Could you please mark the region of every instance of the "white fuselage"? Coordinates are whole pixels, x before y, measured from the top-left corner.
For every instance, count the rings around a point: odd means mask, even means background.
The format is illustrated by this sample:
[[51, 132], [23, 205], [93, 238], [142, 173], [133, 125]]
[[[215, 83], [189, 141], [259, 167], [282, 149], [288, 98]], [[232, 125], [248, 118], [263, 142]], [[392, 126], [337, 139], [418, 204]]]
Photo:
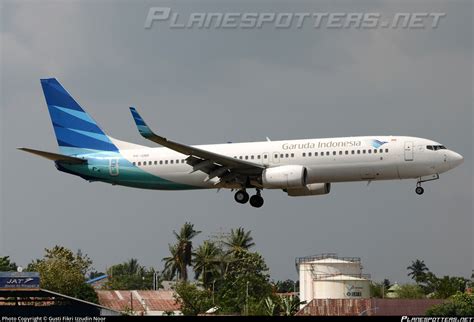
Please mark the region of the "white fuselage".
[[[461, 155], [445, 148], [436, 150], [431, 149], [427, 146], [442, 146], [438, 143], [424, 138], [400, 136], [366, 136], [364, 137], [349, 137], [255, 142], [245, 143], [234, 143], [196, 146], [201, 149], [236, 158], [268, 167], [276, 167], [286, 165], [301, 165], [307, 169], [307, 184], [317, 183], [384, 180], [419, 178], [442, 173], [460, 164], [463, 159]], [[192, 172], [193, 168], [185, 162], [187, 156], [166, 148], [145, 148], [141, 149], [124, 149], [120, 151], [121, 155], [131, 163], [149, 174], [177, 183], [204, 188], [233, 187], [228, 185], [220, 184], [216, 178], [206, 181], [208, 175], [201, 171]]]

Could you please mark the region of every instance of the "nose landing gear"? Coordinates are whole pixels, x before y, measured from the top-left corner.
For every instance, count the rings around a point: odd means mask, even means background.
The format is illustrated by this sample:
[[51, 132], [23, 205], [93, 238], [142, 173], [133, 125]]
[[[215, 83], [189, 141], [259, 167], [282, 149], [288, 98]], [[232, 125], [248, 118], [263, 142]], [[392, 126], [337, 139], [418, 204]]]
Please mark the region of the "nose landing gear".
[[424, 189], [420, 186], [422, 185], [418, 186], [417, 186], [415, 190], [416, 194], [421, 195], [424, 193]]
[[436, 173], [436, 174], [425, 176], [419, 177], [416, 185], [416, 189], [415, 190], [416, 194], [421, 195], [424, 193], [424, 189], [421, 186], [422, 183], [439, 179], [439, 174]]

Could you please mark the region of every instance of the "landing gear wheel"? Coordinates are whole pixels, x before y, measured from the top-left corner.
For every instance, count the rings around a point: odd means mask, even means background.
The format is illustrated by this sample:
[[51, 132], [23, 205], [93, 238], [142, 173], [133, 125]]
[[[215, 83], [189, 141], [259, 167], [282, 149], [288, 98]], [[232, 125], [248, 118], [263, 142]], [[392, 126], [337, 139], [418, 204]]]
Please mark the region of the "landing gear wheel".
[[250, 202], [251, 206], [258, 208], [262, 207], [263, 203], [264, 205], [264, 201], [263, 198], [259, 195], [261, 194], [256, 194], [258, 195], [254, 195], [250, 198]]
[[236, 202], [243, 204], [247, 203], [249, 201], [249, 197], [248, 193], [244, 190], [240, 190], [235, 193], [234, 198]]
[[424, 193], [424, 189], [420, 186], [416, 187], [415, 191], [418, 195], [422, 195]]

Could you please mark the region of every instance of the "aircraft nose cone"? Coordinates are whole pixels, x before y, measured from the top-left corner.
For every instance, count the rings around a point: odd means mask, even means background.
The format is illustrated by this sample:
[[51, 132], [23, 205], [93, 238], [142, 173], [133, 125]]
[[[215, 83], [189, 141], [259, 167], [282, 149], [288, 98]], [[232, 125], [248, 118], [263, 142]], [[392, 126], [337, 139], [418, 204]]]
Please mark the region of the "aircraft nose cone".
[[455, 167], [463, 163], [464, 158], [463, 157], [463, 156], [458, 153], [454, 152], [452, 152], [450, 157], [453, 167]]

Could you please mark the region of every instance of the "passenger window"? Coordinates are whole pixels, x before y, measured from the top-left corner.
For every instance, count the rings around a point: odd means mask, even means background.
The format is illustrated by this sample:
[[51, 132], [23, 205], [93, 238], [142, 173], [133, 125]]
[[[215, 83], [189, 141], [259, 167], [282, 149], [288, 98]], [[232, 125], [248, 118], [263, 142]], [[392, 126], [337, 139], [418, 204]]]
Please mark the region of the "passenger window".
[[377, 149], [374, 149], [374, 153], [377, 153]]
[[305, 157], [306, 155], [306, 153], [304, 151], [302, 154], [302, 157]]
[[163, 163], [162, 159], [161, 161], [160, 159], [159, 164], [162, 165]]
[[141, 162], [138, 162], [138, 166], [141, 166]]
[[134, 167], [136, 164], [136, 162], [131, 163], [133, 164]]
[[245, 160], [248, 160], [248, 156], [245, 156]]
[[165, 160], [165, 164], [168, 164], [168, 160]]
[[363, 151], [362, 149], [364, 155], [366, 152], [365, 148]]
[[288, 158], [289, 158], [289, 154], [286, 154], [285, 157]]
[[259, 155], [257, 155], [257, 159], [260, 159], [262, 157]]
[[339, 151], [339, 155], [342, 155], [344, 153], [341, 151]]
[[291, 157], [294, 158], [294, 153], [291, 153]]
[[361, 151], [359, 150], [357, 150], [357, 154], [360, 154]]
[[369, 148], [368, 153], [371, 154], [372, 152], [371, 148], [370, 150]]
[[267, 159], [267, 155], [264, 155], [264, 159]]
[[336, 151], [333, 151], [333, 155], [336, 155]]
[[173, 164], [173, 160], [170, 160], [170, 164]]
[[330, 154], [329, 150], [328, 152], [327, 150], [326, 155], [329, 156]]
[[251, 155], [251, 159], [253, 160], [254, 159], [254, 155]]
[[383, 153], [383, 149], [379, 149], [379, 153]]
[[182, 163], [184, 164], [185, 163], [185, 159], [182, 159]]
[[155, 160], [154, 163], [156, 166], [158, 162]]
[[348, 149], [347, 151], [346, 149], [345, 154], [348, 155], [349, 153]]
[[312, 153], [310, 152], [308, 152], [308, 156], [311, 157], [312, 155]]
[[355, 154], [355, 150], [353, 150], [352, 149], [351, 154]]
[[385, 152], [388, 153], [390, 151], [387, 149], [385, 149]]
[[274, 157], [276, 160], [278, 158], [278, 154], [275, 154]]
[[280, 158], [284, 158], [284, 154], [280, 154]]
[[318, 156], [318, 152], [315, 152], [314, 155], [317, 156]]
[[149, 165], [152, 165], [152, 161], [149, 161]]
[[238, 156], [240, 157], [238, 158], [242, 160], [242, 156]]

